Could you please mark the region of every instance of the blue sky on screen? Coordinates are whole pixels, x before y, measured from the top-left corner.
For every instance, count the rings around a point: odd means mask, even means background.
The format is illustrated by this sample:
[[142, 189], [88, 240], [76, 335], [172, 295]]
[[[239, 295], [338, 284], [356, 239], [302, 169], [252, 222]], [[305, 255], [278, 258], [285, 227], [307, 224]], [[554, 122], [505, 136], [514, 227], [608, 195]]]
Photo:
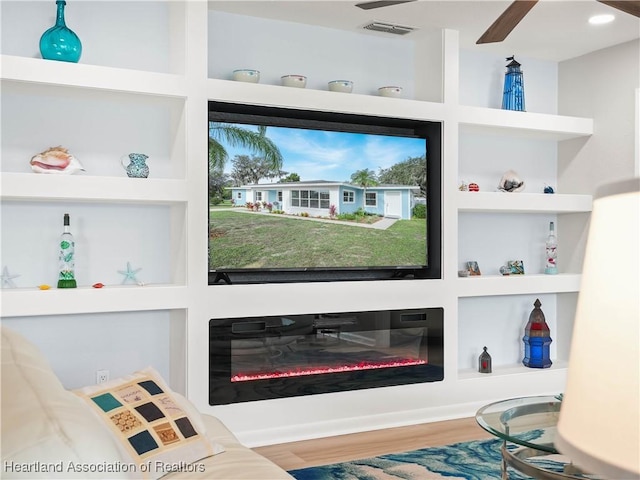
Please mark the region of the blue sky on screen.
[[[380, 168], [386, 168], [410, 158], [424, 156], [426, 143], [424, 139], [342, 132], [333, 132], [269, 126], [266, 134], [279, 148], [284, 159], [282, 170], [289, 173], [297, 173], [302, 181], [322, 180], [349, 181], [351, 176], [355, 171], [368, 168], [378, 173]], [[253, 155], [249, 150], [234, 148], [224, 145], [231, 161], [236, 155]], [[224, 169], [228, 174], [231, 170], [232, 164], [230, 160]], [[258, 129], [252, 126], [243, 125], [247, 129]], [[260, 183], [265, 183], [269, 180], [263, 179]]]

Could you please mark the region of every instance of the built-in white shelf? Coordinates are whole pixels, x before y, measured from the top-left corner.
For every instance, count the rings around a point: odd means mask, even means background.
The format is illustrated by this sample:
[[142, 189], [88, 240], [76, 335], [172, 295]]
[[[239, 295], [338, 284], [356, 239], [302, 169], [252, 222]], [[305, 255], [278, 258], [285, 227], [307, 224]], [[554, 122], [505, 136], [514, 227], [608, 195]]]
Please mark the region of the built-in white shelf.
[[82, 287], [71, 289], [58, 289], [54, 286], [48, 290], [41, 290], [37, 287], [29, 288], [2, 289], [0, 295], [2, 317], [22, 317], [40, 315], [54, 315], [108, 312], [141, 311], [177, 309], [184, 309], [188, 307], [188, 298], [187, 287], [183, 285], [152, 284], [142, 286], [136, 285], [108, 285], [102, 288]]
[[457, 199], [459, 212], [494, 213], [500, 212], [507, 213], [567, 213], [590, 212], [592, 208], [592, 195], [556, 194], [544, 194], [493, 192], [458, 192]]
[[535, 375], [550, 371], [565, 372], [569, 363], [565, 360], [552, 360], [552, 364], [551, 367], [543, 369], [526, 367], [522, 364], [517, 364], [498, 366], [492, 366], [492, 373], [488, 374], [484, 373], [480, 373], [475, 369], [462, 369], [458, 371], [458, 380], [482, 379], [486, 380], [492, 377], [499, 377], [511, 375]]
[[7, 81], [54, 86], [62, 86], [110, 91], [171, 97], [187, 97], [187, 84], [185, 78], [179, 75], [126, 69], [76, 63], [64, 62], [7, 55], [0, 55], [0, 61], [2, 65], [1, 76], [3, 82]]
[[287, 87], [278, 85], [254, 84], [227, 80], [209, 79], [207, 85], [207, 95], [210, 100], [237, 102], [239, 98], [244, 103], [259, 105], [273, 105], [286, 108], [298, 109], [323, 110], [334, 112], [379, 116], [383, 111], [385, 116], [423, 120], [430, 120], [441, 121], [446, 117], [444, 104], [440, 103], [419, 101], [399, 98], [391, 98], [369, 95]]
[[164, 179], [145, 179], [122, 177], [109, 177], [82, 175], [39, 174], [35, 173], [11, 173], [5, 172], [0, 174], [1, 200], [57, 201], [162, 204], [187, 203], [189, 194], [186, 180]]
[[501, 135], [505, 134], [552, 140], [563, 140], [593, 135], [594, 130], [593, 119], [546, 114], [467, 106], [459, 106], [457, 116], [463, 130], [483, 132], [495, 135]]
[[459, 298], [468, 297], [477, 297], [499, 295], [510, 295], [556, 293], [570, 293], [579, 291], [581, 274], [560, 274], [554, 275], [534, 274], [500, 276], [498, 275], [486, 275], [457, 278], [457, 290]]

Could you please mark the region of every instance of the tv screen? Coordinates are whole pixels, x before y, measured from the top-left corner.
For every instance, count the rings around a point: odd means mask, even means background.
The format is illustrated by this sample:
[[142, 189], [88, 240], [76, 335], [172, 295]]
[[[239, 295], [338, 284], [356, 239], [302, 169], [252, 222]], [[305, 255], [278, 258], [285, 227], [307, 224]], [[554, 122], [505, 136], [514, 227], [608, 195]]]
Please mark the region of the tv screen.
[[429, 121], [209, 102], [209, 284], [441, 278], [441, 123]]

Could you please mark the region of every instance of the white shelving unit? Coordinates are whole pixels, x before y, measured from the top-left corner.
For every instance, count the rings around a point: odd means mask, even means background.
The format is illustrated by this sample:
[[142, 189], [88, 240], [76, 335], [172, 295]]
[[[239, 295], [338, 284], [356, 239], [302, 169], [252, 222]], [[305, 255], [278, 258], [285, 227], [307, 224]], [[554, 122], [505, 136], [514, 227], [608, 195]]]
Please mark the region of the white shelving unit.
[[[497, 309], [517, 296], [573, 294], [579, 290], [580, 273], [564, 273], [553, 277], [532, 273], [517, 279], [488, 275], [477, 278], [457, 278], [460, 259], [458, 235], [460, 216], [523, 214], [556, 218], [562, 229], [562, 214], [591, 212], [590, 194], [516, 194], [459, 192], [459, 145], [468, 134], [546, 142], [587, 137], [593, 134], [593, 121], [589, 119], [458, 105], [457, 32], [445, 31], [437, 38], [442, 44], [443, 102], [382, 98], [361, 92], [347, 95], [315, 89], [291, 89], [272, 84], [243, 84], [223, 78], [206, 78], [213, 60], [205, 39], [217, 2], [191, 1], [166, 3], [161, 1], [139, 4], [157, 16], [175, 48], [167, 54], [170, 65], [183, 58], [175, 73], [134, 70], [113, 65], [71, 64], [29, 58], [30, 53], [2, 54], [3, 127], [12, 117], [35, 116], [36, 105], [70, 101], [73, 108], [67, 129], [47, 109], [35, 132], [26, 132], [27, 126], [3, 129], [1, 187], [3, 218], [14, 209], [27, 214], [20, 226], [3, 225], [2, 264], [12, 263], [22, 247], [36, 248], [39, 242], [30, 237], [21, 245], [21, 227], [29, 235], [39, 222], [44, 230], [60, 223], [61, 217], [49, 222], [46, 217], [53, 207], [95, 209], [101, 229], [117, 229], [127, 207], [160, 209], [161, 220], [150, 236], [163, 245], [156, 246], [141, 225], [123, 233], [131, 244], [161, 265], [161, 273], [142, 287], [112, 285], [94, 290], [89, 279], [79, 289], [39, 291], [34, 284], [1, 291], [2, 316], [15, 325], [27, 317], [76, 315], [103, 313], [160, 312], [171, 320], [162, 349], [169, 348], [171, 385], [187, 394], [201, 410], [217, 414], [249, 444], [269, 443], [465, 415], [489, 397], [512, 396], [561, 389], [567, 352], [562, 350], [551, 371], [533, 371], [512, 364], [494, 365], [497, 375], [481, 376], [457, 360], [461, 331], [469, 318], [458, 318], [459, 302], [496, 297]], [[207, 100], [443, 121], [443, 171], [443, 279], [432, 280], [276, 285], [207, 286], [207, 241], [206, 124]], [[326, 395], [262, 402], [258, 419], [253, 405], [240, 404], [213, 408], [208, 406], [208, 319], [215, 317], [309, 313], [320, 311], [351, 311], [443, 306], [445, 310], [445, 382]], [[28, 160], [39, 148], [40, 142], [55, 138], [74, 144], [87, 172], [76, 176], [37, 175], [29, 172]], [[119, 157], [135, 148], [156, 153], [149, 162], [152, 174], [147, 180], [128, 179], [119, 165]], [[97, 260], [106, 244], [91, 245], [94, 278], [105, 275], [109, 267]], [[308, 26], [311, 51], [329, 31]], [[48, 273], [40, 264], [22, 266], [34, 278]], [[3, 22], [12, 22], [18, 10], [3, 12]], [[100, 132], [85, 124], [87, 118], [96, 118]], [[216, 65], [216, 71], [231, 71], [236, 65]], [[104, 105], [117, 104], [115, 112], [102, 112]], [[419, 39], [417, 49], [438, 50], [424, 44]], [[438, 97], [435, 92], [426, 93], [421, 98]], [[242, 52], [237, 52], [237, 63], [243, 63]], [[416, 77], [424, 69], [416, 66]]]

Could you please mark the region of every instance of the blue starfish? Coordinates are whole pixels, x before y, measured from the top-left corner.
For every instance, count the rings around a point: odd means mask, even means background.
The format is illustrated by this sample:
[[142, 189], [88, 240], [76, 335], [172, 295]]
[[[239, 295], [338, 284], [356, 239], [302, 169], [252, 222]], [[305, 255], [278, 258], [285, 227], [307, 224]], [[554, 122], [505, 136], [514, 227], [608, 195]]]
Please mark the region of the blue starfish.
[[136, 275], [140, 270], [141, 272], [142, 268], [137, 268], [139, 269], [132, 270], [130, 263], [131, 262], [127, 262], [127, 265], [126, 270], [118, 270], [118, 273], [124, 275], [124, 280], [123, 278], [122, 284], [124, 284], [129, 280], [136, 284], [140, 284], [141, 282], [137, 279]]
[[2, 287], [16, 288], [16, 286], [14, 282], [13, 283], [13, 279], [18, 277], [21, 275], [16, 274], [12, 275], [9, 273], [8, 268], [7, 266], [4, 266], [1, 277]]

